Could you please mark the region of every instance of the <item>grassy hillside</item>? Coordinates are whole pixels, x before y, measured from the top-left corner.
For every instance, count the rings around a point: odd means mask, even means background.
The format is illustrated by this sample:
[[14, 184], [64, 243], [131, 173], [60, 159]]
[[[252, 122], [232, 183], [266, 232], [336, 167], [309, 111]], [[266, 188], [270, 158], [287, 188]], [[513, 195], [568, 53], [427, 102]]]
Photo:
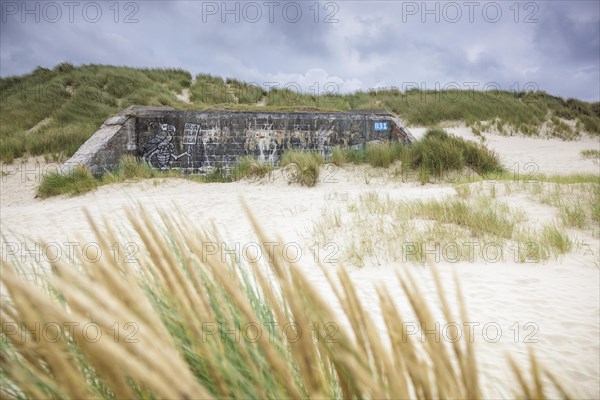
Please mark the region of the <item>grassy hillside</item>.
[[27, 76], [0, 79], [1, 94], [0, 159], [6, 162], [23, 155], [61, 154], [65, 156], [71, 156], [84, 141], [91, 136], [107, 117], [132, 104], [161, 105], [175, 106], [179, 104], [174, 94], [191, 85], [192, 78], [189, 73], [181, 70], [154, 70], [92, 65], [75, 68], [68, 64], [62, 64], [51, 70], [39, 68]]
[[516, 93], [505, 91], [478, 92], [456, 91], [443, 91], [439, 92], [414, 90], [403, 92], [396, 90], [361, 91], [344, 95], [339, 94], [325, 95], [298, 94], [290, 90], [274, 89], [267, 92], [258, 86], [232, 79], [200, 74], [193, 79], [189, 72], [178, 69], [139, 69], [98, 65], [75, 67], [65, 62], [52, 69], [38, 68], [28, 75], [0, 79], [0, 161], [7, 162], [25, 155], [46, 155], [51, 158], [64, 158], [70, 156], [100, 125], [107, 117], [133, 104], [203, 109], [211, 107], [245, 109], [263, 106], [269, 109], [307, 109], [340, 110], [385, 108], [401, 116], [411, 125], [433, 126], [443, 121], [464, 121], [477, 132], [520, 133], [531, 135], [541, 134], [569, 139], [575, 138], [585, 131], [600, 136], [600, 103], [589, 103], [573, 99], [564, 99], [541, 92], [531, 93]]

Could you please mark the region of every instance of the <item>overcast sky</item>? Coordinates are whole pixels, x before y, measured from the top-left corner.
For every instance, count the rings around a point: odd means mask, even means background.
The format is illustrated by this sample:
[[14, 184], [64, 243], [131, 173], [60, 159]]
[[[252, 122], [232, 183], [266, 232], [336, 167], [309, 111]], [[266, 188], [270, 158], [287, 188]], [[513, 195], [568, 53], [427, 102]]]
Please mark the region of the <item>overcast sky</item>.
[[348, 91], [378, 87], [468, 88], [539, 89], [559, 96], [600, 101], [600, 1], [506, 1], [488, 2], [470, 1], [444, 2], [400, 1], [258, 1], [254, 2], [212, 1], [85, 1], [27, 2], [2, 0], [0, 38], [1, 76], [26, 74], [38, 66], [50, 68], [65, 60], [76, 65], [94, 63], [143, 67], [178, 67], [196, 74], [202, 72], [254, 82], [267, 86], [299, 87], [304, 91]]

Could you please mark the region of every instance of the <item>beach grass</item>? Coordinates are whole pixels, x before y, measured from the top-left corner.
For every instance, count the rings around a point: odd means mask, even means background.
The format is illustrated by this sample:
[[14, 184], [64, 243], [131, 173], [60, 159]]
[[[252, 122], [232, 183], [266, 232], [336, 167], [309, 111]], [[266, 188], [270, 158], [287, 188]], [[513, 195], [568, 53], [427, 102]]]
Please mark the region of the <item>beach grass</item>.
[[[198, 229], [186, 218], [163, 214], [159, 221], [152, 220], [144, 209], [129, 209], [127, 218], [133, 229], [129, 240], [139, 245], [133, 264], [120, 257], [104, 257], [94, 262], [81, 258], [75, 265], [63, 260], [53, 263], [50, 270], [33, 282], [19, 265], [3, 262], [1, 280], [5, 289], [0, 309], [2, 319], [0, 385], [3, 397], [12, 398], [377, 398], [482, 398], [486, 396], [482, 387], [476, 348], [472, 341], [423, 340], [403, 333], [405, 317], [397, 308], [396, 297], [383, 286], [376, 291], [386, 330], [378, 330], [347, 271], [342, 268], [335, 274], [322, 268], [340, 310], [334, 313], [331, 302], [324, 297], [324, 287], [317, 290], [299, 266], [284, 258], [281, 243], [272, 248], [273, 241], [245, 207], [266, 258], [241, 262], [208, 249], [205, 245], [223, 243], [219, 232]], [[432, 303], [408, 271], [396, 275], [416, 322], [432, 327], [441, 319], [459, 324], [470, 319], [457, 281], [456, 299], [448, 297], [439, 274], [431, 269], [437, 300]], [[556, 378], [532, 354], [530, 367], [500, 360], [496, 363], [513, 369], [516, 381], [502, 381], [503, 391], [520, 398], [569, 397]], [[107, 255], [119, 236], [110, 221], [91, 221], [96, 242]], [[36, 323], [44, 334], [35, 335]]]
[[320, 166], [324, 164], [324, 160], [323, 156], [316, 152], [308, 151], [304, 151], [288, 150], [283, 153], [280, 164], [284, 172], [284, 174], [288, 183], [297, 183], [303, 186], [312, 187], [316, 185], [319, 181], [319, 174]]
[[261, 178], [272, 172], [274, 168], [272, 164], [264, 162], [260, 162], [250, 156], [246, 156], [239, 159], [232, 170], [230, 174], [233, 180], [235, 181], [244, 179]]
[[585, 149], [587, 150], [582, 150], [581, 153], [580, 153], [583, 158], [594, 159], [600, 159], [600, 150], [596, 149]]
[[36, 194], [41, 198], [45, 198], [60, 195], [79, 195], [90, 191], [98, 187], [99, 183], [96, 178], [92, 175], [88, 169], [82, 167], [78, 167], [66, 174], [55, 171], [46, 174], [41, 181]]
[[108, 171], [99, 176], [94, 176], [87, 168], [80, 166], [68, 170], [53, 171], [43, 175], [37, 191], [37, 196], [41, 198], [46, 198], [61, 195], [68, 195], [73, 196], [80, 195], [98, 188], [99, 186], [143, 179], [166, 178], [182, 178], [186, 177], [177, 170], [161, 171], [151, 166], [144, 161], [134, 156], [127, 155], [122, 157], [117, 168], [113, 171]]
[[507, 173], [496, 154], [483, 145], [450, 135], [442, 129], [433, 128], [428, 130], [423, 138], [409, 145], [394, 143], [368, 144], [364, 147], [341, 148], [337, 147], [333, 149], [330, 161], [337, 166], [343, 166], [347, 164], [368, 164], [377, 168], [389, 168], [393, 163], [400, 162], [399, 169], [396, 175], [410, 179], [414, 178], [424, 183], [445, 178], [450, 174], [463, 173], [467, 169], [482, 180], [491, 176], [501, 176]]
[[[206, 74], [198, 74], [194, 80], [189, 72], [179, 69], [141, 69], [100, 65], [75, 66], [63, 62], [52, 69], [38, 67], [28, 75], [0, 78], [2, 121], [0, 128], [0, 161], [9, 163], [20, 156], [59, 153], [68, 158], [94, 133], [107, 118], [131, 105], [166, 106], [182, 109], [197, 109], [270, 110], [291, 111], [295, 110], [332, 111], [385, 109], [401, 117], [410, 125], [433, 127], [449, 121], [463, 121], [477, 133], [521, 134], [532, 136], [548, 136], [571, 140], [586, 132], [592, 135], [600, 135], [600, 103], [561, 98], [542, 92], [431, 90], [408, 89], [403, 91], [393, 88], [341, 93], [334, 87], [328, 87], [317, 93], [308, 93], [281, 87], [264, 88], [265, 82], [248, 82]], [[190, 104], [177, 98], [187, 88], [190, 94]]]
[[54, 69], [38, 68], [30, 74], [20, 77], [8, 77], [0, 79], [2, 122], [0, 126], [0, 161], [11, 162], [16, 158], [28, 155], [38, 155], [61, 153], [69, 157], [95, 132], [108, 117], [134, 104], [157, 106], [175, 106], [183, 103], [177, 100], [175, 94], [191, 84], [191, 76], [188, 72], [177, 69], [139, 69], [98, 65], [89, 65], [75, 67], [67, 63], [57, 65]]
[[573, 204], [567, 216], [566, 211], [559, 211], [559, 219], [533, 228], [526, 213], [522, 210], [508, 205], [505, 198], [491, 190], [472, 187], [462, 184], [456, 196], [448, 196], [442, 199], [420, 200], [397, 200], [371, 192], [361, 195], [355, 200], [347, 203], [345, 214], [335, 207], [322, 210], [321, 215], [313, 221], [311, 235], [322, 246], [334, 242], [339, 246], [339, 262], [361, 267], [368, 265], [381, 265], [398, 262], [404, 263], [483, 262], [543, 263], [551, 257], [557, 257], [574, 250], [577, 242], [565, 228], [574, 227], [596, 235], [590, 203], [597, 198], [582, 198], [579, 203], [559, 203], [560, 205]]

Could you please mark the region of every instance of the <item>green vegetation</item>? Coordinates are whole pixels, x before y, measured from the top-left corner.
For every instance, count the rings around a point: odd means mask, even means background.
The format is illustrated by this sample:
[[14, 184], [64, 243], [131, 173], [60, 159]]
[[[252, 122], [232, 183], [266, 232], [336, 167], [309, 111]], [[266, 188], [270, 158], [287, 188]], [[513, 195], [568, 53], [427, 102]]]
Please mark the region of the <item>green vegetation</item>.
[[332, 163], [338, 166], [342, 166], [349, 163], [360, 164], [365, 163], [377, 167], [388, 168], [393, 162], [409, 159], [410, 148], [399, 143], [388, 143], [382, 144], [368, 143], [365, 147], [349, 148], [341, 148], [337, 147], [333, 149], [331, 160]]
[[338, 166], [342, 166], [348, 163], [364, 163], [366, 158], [364, 148], [360, 147], [355, 148], [353, 147], [347, 148], [335, 147], [332, 151], [331, 161], [334, 165]]
[[385, 108], [399, 115], [412, 125], [433, 126], [444, 121], [464, 121], [476, 131], [490, 130], [500, 133], [520, 132], [527, 135], [537, 135], [549, 116], [555, 118], [548, 134], [569, 139], [578, 135], [578, 131], [570, 128], [559, 118], [577, 121], [579, 130], [585, 130], [596, 135], [600, 134], [600, 103], [589, 103], [573, 99], [564, 99], [541, 92], [531, 92], [447, 90], [437, 91], [412, 89], [404, 92], [394, 89], [359, 91], [351, 94], [341, 95], [328, 94], [320, 96], [312, 94], [299, 94], [282, 90], [269, 92], [268, 105], [287, 106], [300, 105], [304, 107], [341, 109], [339, 110]]
[[324, 163], [323, 157], [319, 154], [315, 152], [295, 151], [287, 151], [282, 155], [281, 164], [284, 174], [287, 178], [288, 183], [298, 183], [303, 186], [314, 187], [318, 182], [320, 166]]
[[544, 182], [560, 184], [592, 183], [600, 184], [600, 176], [597, 174], [587, 173], [579, 174], [559, 175], [555, 175], [539, 174], [535, 173], [530, 179], [526, 177], [522, 176], [519, 180], [525, 181]]
[[492, 201], [488, 198], [483, 197], [474, 203], [470, 203], [459, 199], [446, 199], [442, 201], [432, 200], [425, 202], [417, 202], [409, 207], [410, 217], [436, 221], [443, 224], [452, 224], [467, 229], [472, 237], [482, 237], [486, 235], [507, 239], [512, 237], [514, 229], [516, 223], [522, 221], [522, 216], [518, 216], [510, 211], [506, 205], [501, 203], [494, 204], [492, 208]]
[[231, 172], [231, 176], [234, 181], [251, 178], [261, 178], [265, 176], [273, 171], [273, 165], [266, 163], [262, 163], [250, 156], [244, 157], [239, 160]]
[[54, 171], [43, 176], [37, 192], [38, 197], [43, 198], [60, 195], [79, 195], [95, 189], [99, 186], [114, 183], [124, 182], [130, 180], [175, 177], [184, 177], [177, 170], [161, 171], [132, 156], [126, 156], [122, 158], [116, 171], [111, 172], [107, 172], [100, 177], [96, 177], [87, 169], [83, 167], [77, 167], [72, 171], [65, 172], [59, 171]]
[[590, 202], [590, 214], [592, 220], [598, 225], [600, 225], [600, 185], [598, 185], [594, 187], [592, 198]]
[[[205, 243], [224, 243], [216, 231], [199, 230], [186, 219], [166, 216], [157, 224], [142, 210], [128, 210], [131, 238], [121, 238], [118, 232], [93, 221], [94, 240], [105, 254], [114, 254], [114, 243], [137, 243], [134, 263], [115, 256], [102, 258], [100, 265], [84, 257], [77, 266], [64, 261], [52, 265], [52, 272], [40, 272], [35, 282], [28, 278], [23, 265], [4, 264], [0, 280], [5, 291], [0, 306], [2, 321], [0, 383], [5, 398], [113, 398], [180, 398], [184, 399], [237, 398], [283, 399], [292, 398], [463, 398], [476, 399], [490, 397], [481, 383], [482, 370], [477, 361], [477, 350], [472, 340], [422, 340], [420, 335], [401, 335], [407, 322], [397, 303], [398, 297], [405, 299], [411, 318], [422, 327], [444, 324], [461, 325], [469, 319], [458, 281], [456, 295], [448, 298], [441, 277], [432, 269], [437, 297], [433, 303], [409, 272], [398, 275], [400, 294], [382, 288], [377, 291], [384, 329], [375, 329], [376, 323], [347, 271], [340, 269], [335, 284], [330, 273], [324, 270], [330, 284], [317, 288], [301, 269], [286, 259], [283, 244], [274, 246], [246, 208], [264, 255], [259, 263], [240, 262], [219, 252], [206, 251]], [[549, 390], [570, 398], [554, 376], [530, 353], [531, 371], [526, 372], [514, 362], [509, 363], [517, 379], [500, 390], [520, 398], [545, 398]], [[322, 292], [332, 292], [341, 311], [335, 310]], [[26, 336], [34, 331], [35, 321], [44, 327], [44, 335]]]
[[[247, 83], [231, 78], [226, 79], [206, 74], [199, 74], [193, 83], [190, 72], [177, 69], [139, 69], [98, 65], [75, 67], [65, 62], [51, 70], [40, 67], [27, 76], [0, 78], [0, 108], [2, 119], [0, 126], [0, 161], [7, 162], [25, 155], [54, 154], [61, 158], [70, 157], [107, 117], [131, 105], [168, 106], [185, 109], [249, 109], [286, 110], [308, 109], [317, 110], [386, 109], [397, 114], [411, 125], [434, 126], [445, 121], [465, 121], [477, 133], [489, 131], [507, 134], [518, 132], [528, 135], [545, 134], [571, 140], [577, 137], [582, 130], [600, 136], [600, 103], [589, 103], [573, 99], [564, 99], [541, 92], [477, 91], [425, 91], [413, 89], [402, 93], [396, 89], [362, 91], [340, 95], [334, 87], [323, 87], [320, 93], [298, 93], [290, 89], [276, 88], [266, 91], [257, 84]], [[176, 96], [189, 87], [191, 104], [178, 100]], [[387, 160], [379, 159], [385, 165]]]
[[560, 204], [560, 212], [559, 216], [564, 226], [582, 229], [586, 226], [586, 213], [581, 203], [579, 202], [575, 202], [572, 204]]
[[591, 173], [576, 173], [565, 175], [549, 174], [541, 173], [534, 171], [515, 171], [506, 170], [482, 175], [474, 174], [465, 174], [456, 178], [453, 178], [452, 183], [460, 184], [465, 183], [471, 183], [485, 181], [502, 181], [506, 183], [517, 182], [527, 185], [533, 186], [545, 183], [565, 184], [592, 183], [600, 184], [600, 175]]
[[258, 103], [267, 94], [264, 90], [257, 85], [252, 84], [244, 82], [231, 78], [226, 78], [226, 84], [234, 97], [234, 102], [240, 104], [248, 104], [252, 105]]
[[575, 140], [579, 135], [577, 131], [567, 123], [555, 115], [552, 115], [547, 125], [550, 132], [549, 131], [550, 136], [556, 137], [560, 138], [564, 140]]
[[196, 76], [195, 82], [190, 89], [191, 94], [190, 99], [193, 103], [206, 104], [220, 104], [233, 102], [233, 97], [228, 93], [227, 88], [223, 79], [219, 77], [214, 77], [207, 74], [200, 74]]
[[190, 99], [194, 104], [207, 106], [214, 105], [237, 104], [254, 105], [262, 99], [267, 93], [257, 85], [247, 83], [231, 78], [224, 79], [220, 77], [214, 76], [207, 74], [198, 74], [190, 89], [191, 94]]
[[78, 167], [68, 174], [63, 174], [59, 172], [52, 172], [45, 175], [39, 185], [37, 193], [38, 197], [45, 198], [62, 194], [77, 195], [90, 191], [96, 188], [99, 184], [96, 178], [92, 175], [88, 169], [82, 167]]
[[68, 64], [60, 64], [52, 70], [38, 68], [32, 73], [22, 77], [12, 77], [0, 79], [2, 125], [0, 123], [0, 161], [11, 162], [14, 158], [26, 155], [60, 154], [70, 156], [94, 133], [107, 117], [131, 105], [137, 104], [157, 106], [177, 106], [181, 104], [174, 95], [191, 84], [191, 75], [186, 71], [170, 69], [140, 69], [95, 65], [84, 66], [75, 68]]
[[430, 129], [422, 139], [408, 146], [404, 146], [398, 143], [386, 144], [369, 144], [364, 148], [349, 148], [345, 149], [337, 148], [333, 150], [331, 162], [338, 166], [350, 163], [367, 163], [375, 167], [387, 167], [400, 160], [402, 172], [416, 171], [422, 183], [427, 182], [431, 176], [440, 178], [451, 172], [461, 172], [466, 166], [481, 176], [491, 176], [502, 175], [505, 171], [495, 153], [483, 145], [449, 135], [445, 131], [438, 129]]
[[[498, 190], [477, 185], [463, 185], [457, 186], [457, 197], [449, 197], [439, 200], [394, 200], [387, 196], [381, 196], [374, 192], [360, 195], [358, 199], [347, 204], [347, 213], [342, 213], [337, 206], [323, 210], [322, 214], [313, 224], [312, 235], [318, 244], [337, 243], [340, 249], [339, 261], [361, 267], [367, 264], [374, 265], [401, 262], [432, 263], [445, 262], [501, 262], [538, 263], [569, 252], [575, 247], [575, 241], [571, 239], [565, 229], [566, 223], [555, 222], [542, 224], [541, 229], [532, 229], [526, 213], [519, 209], [512, 208], [498, 197]], [[586, 223], [582, 229], [591, 229], [594, 235], [594, 227]]]
[[270, 173], [273, 169], [271, 165], [258, 162], [250, 157], [243, 158], [236, 164], [232, 170], [227, 172], [219, 169], [214, 170], [204, 175], [184, 175], [178, 170], [160, 171], [139, 158], [131, 156], [126, 156], [121, 159], [118, 168], [114, 171], [105, 173], [98, 177], [93, 176], [87, 168], [77, 167], [71, 172], [63, 173], [59, 171], [54, 171], [43, 176], [37, 193], [38, 197], [43, 198], [60, 195], [79, 195], [104, 185], [142, 179], [171, 178], [180, 178], [202, 183], [229, 182], [244, 180], [259, 179]]
[[600, 177], [596, 176], [592, 177], [588, 180], [584, 180], [585, 176], [575, 177], [571, 179], [566, 176], [557, 182], [553, 180], [545, 181], [523, 182], [515, 182], [516, 189], [524, 191], [530, 195], [533, 199], [550, 206], [558, 208], [559, 219], [563, 226], [571, 228], [584, 229], [597, 228], [600, 221]]
[[479, 144], [449, 135], [444, 131], [436, 129], [432, 129], [427, 132], [425, 137], [414, 146], [411, 157], [413, 167], [423, 168], [430, 172], [440, 176], [446, 172], [454, 170], [460, 170], [465, 167], [469, 167], [480, 175], [500, 173], [504, 170], [496, 154], [483, 145]]
[[573, 243], [568, 234], [558, 228], [555, 224], [544, 226], [541, 239], [542, 243], [546, 244], [555, 250], [559, 254], [563, 254], [568, 252], [573, 248]]
[[594, 149], [589, 149], [581, 151], [581, 156], [585, 158], [596, 159], [600, 159], [600, 150]]

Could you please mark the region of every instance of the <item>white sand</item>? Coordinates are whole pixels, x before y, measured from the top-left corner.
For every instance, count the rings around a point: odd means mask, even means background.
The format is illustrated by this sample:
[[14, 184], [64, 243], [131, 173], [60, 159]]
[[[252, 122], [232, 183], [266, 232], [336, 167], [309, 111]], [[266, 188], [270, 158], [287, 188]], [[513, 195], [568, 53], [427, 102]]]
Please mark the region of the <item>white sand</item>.
[[[256, 240], [239, 204], [241, 196], [246, 200], [266, 231], [280, 237], [287, 243], [297, 242], [303, 246], [303, 267], [325, 296], [331, 296], [324, 279], [306, 248], [312, 221], [318, 219], [323, 208], [337, 207], [344, 210], [348, 202], [356, 199], [362, 193], [374, 191], [399, 199], [440, 198], [456, 193], [451, 186], [401, 183], [384, 177], [381, 172], [365, 167], [357, 167], [350, 170], [326, 171], [322, 174], [330, 181], [310, 188], [289, 185], [277, 174], [272, 183], [199, 184], [175, 179], [161, 182], [147, 181], [106, 186], [82, 196], [71, 198], [34, 199], [36, 180], [25, 180], [20, 172], [11, 172], [2, 178], [0, 204], [2, 232], [8, 242], [20, 244], [22, 237], [59, 243], [91, 240], [92, 233], [82, 211], [86, 207], [93, 215], [107, 217], [116, 225], [123, 224], [125, 214], [122, 207], [138, 202], [155, 215], [156, 209], [171, 210], [178, 209], [198, 227], [207, 226], [214, 220], [229, 241], [245, 244]], [[454, 272], [458, 275], [464, 292], [471, 322], [475, 323], [474, 334], [487, 395], [494, 397], [513, 397], [512, 393], [500, 392], [499, 385], [512, 377], [504, 357], [509, 354], [524, 363], [530, 346], [544, 363], [576, 397], [598, 398], [600, 381], [600, 276], [598, 258], [600, 247], [598, 239], [579, 231], [569, 232], [588, 244], [557, 260], [536, 264], [517, 264], [511, 261], [496, 263], [438, 263], [437, 267], [452, 294]], [[598, 139], [589, 139], [573, 142], [487, 135], [486, 144], [497, 151], [506, 164], [533, 162], [545, 173], [598, 172], [598, 165], [581, 157], [579, 151], [599, 147]], [[424, 289], [435, 299], [432, 280], [427, 267], [391, 263], [382, 266], [348, 267], [366, 306], [372, 311], [376, 323], [382, 330], [374, 284], [385, 284], [393, 294], [397, 294], [398, 305], [404, 310], [408, 308], [395, 277], [395, 271], [407, 269], [414, 273]], [[512, 206], [524, 209], [533, 222], [550, 222], [556, 215], [556, 208], [534, 204], [526, 197], [514, 195], [502, 198]], [[449, 129], [463, 137], [472, 137], [468, 128]], [[524, 343], [527, 335], [535, 331], [532, 337], [538, 343]], [[502, 328], [498, 342], [490, 343], [497, 335], [496, 327]], [[31, 160], [27, 166], [31, 172], [35, 160]], [[413, 129], [416, 136], [423, 133], [418, 129]], [[5, 242], [2, 247], [5, 256], [7, 247]]]

